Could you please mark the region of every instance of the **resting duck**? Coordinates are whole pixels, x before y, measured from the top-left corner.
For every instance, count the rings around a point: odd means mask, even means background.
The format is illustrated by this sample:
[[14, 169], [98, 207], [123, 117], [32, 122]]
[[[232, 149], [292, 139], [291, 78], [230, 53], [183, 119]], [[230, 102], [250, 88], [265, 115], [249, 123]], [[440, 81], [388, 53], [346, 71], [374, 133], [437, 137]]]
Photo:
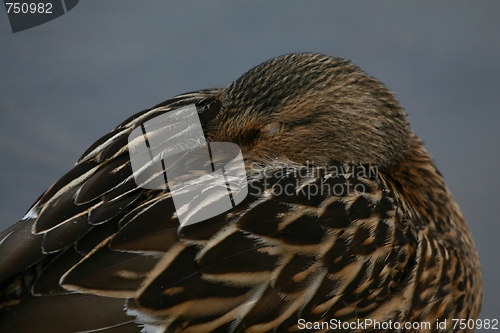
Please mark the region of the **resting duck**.
[[[347, 60], [311, 53], [298, 53], [276, 57], [253, 68], [225, 88], [199, 91], [180, 95], [131, 117], [91, 146], [72, 169], [40, 196], [23, 219], [0, 235], [0, 332], [126, 332], [326, 332], [340, 330], [347, 332], [425, 332], [468, 331], [455, 328], [451, 319], [477, 319], [480, 308], [482, 289], [478, 256], [465, 220], [420, 139], [412, 131], [404, 111], [390, 90]], [[186, 106], [195, 107], [207, 142], [231, 142], [241, 148], [249, 190], [245, 198], [231, 209], [194, 224], [180, 225], [171, 190], [138, 187], [131, 164], [129, 138], [134, 129], [160, 116]], [[187, 212], [211, 202], [186, 203]]]

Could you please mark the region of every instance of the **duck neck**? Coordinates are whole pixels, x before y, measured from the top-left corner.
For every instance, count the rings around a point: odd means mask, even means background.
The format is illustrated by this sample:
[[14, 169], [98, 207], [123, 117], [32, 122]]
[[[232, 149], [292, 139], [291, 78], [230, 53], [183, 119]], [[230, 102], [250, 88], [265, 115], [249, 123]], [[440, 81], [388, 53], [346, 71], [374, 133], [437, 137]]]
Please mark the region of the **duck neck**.
[[401, 158], [398, 162], [389, 167], [387, 173], [396, 190], [404, 200], [406, 205], [416, 214], [424, 224], [431, 223], [449, 224], [452, 214], [457, 214], [461, 215], [445, 183], [441, 174], [435, 166], [431, 158], [418, 137], [413, 136], [408, 150]]

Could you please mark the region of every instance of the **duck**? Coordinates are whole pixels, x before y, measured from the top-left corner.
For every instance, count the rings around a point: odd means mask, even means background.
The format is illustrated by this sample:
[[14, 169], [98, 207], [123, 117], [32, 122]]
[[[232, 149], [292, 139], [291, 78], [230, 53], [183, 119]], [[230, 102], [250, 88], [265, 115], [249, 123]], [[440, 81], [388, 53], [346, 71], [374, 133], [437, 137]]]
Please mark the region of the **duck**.
[[[74, 167], [41, 195], [21, 220], [0, 234], [0, 332], [101, 332], [105, 333], [158, 332], [376, 332], [472, 332], [473, 327], [457, 327], [454, 319], [475, 320], [479, 316], [482, 293], [481, 275], [478, 254], [465, 219], [420, 138], [411, 129], [406, 112], [390, 89], [348, 60], [315, 53], [293, 53], [276, 57], [255, 66], [226, 87], [184, 93], [132, 116], [87, 148]], [[184, 121], [169, 116], [180, 110], [193, 110], [197, 130], [208, 144], [227, 143], [240, 149], [244, 182], [238, 201], [227, 209], [190, 224], [182, 223], [173, 183], [165, 177], [165, 187], [139, 185], [133, 159], [131, 134], [152, 124], [148, 137], [166, 141], [165, 130]], [[218, 200], [212, 195], [195, 197], [183, 203], [183, 213], [212, 208]], [[195, 190], [204, 191], [217, 187], [210, 182]], [[200, 157], [188, 157], [189, 164]]]

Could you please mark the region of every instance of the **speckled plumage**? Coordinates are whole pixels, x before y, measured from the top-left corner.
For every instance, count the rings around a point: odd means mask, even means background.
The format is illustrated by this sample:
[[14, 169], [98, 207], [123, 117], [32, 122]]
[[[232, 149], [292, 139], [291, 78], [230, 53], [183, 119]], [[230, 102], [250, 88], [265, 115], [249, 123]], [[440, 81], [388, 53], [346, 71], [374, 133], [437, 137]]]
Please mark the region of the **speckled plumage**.
[[[52, 186], [36, 202], [23, 219], [0, 236], [0, 332], [60, 332], [292, 332], [300, 330], [299, 318], [307, 322], [354, 321], [367, 318], [381, 322], [431, 322], [431, 330], [391, 329], [398, 332], [436, 331], [436, 321], [448, 320], [446, 331], [453, 331], [451, 319], [478, 318], [482, 288], [478, 257], [465, 220], [418, 137], [412, 133], [404, 112], [391, 92], [382, 84], [364, 73], [349, 61], [316, 54], [303, 53], [281, 56], [255, 67], [224, 89], [206, 90], [180, 95], [130, 118], [90, 147], [72, 170]], [[250, 195], [234, 209], [200, 223], [180, 228], [169, 191], [139, 189], [133, 180], [126, 138], [136, 126], [165, 112], [195, 103], [208, 141], [237, 143], [242, 149], [248, 174]], [[388, 330], [365, 327], [349, 331], [380, 332]], [[326, 332], [332, 326], [309, 331]]]

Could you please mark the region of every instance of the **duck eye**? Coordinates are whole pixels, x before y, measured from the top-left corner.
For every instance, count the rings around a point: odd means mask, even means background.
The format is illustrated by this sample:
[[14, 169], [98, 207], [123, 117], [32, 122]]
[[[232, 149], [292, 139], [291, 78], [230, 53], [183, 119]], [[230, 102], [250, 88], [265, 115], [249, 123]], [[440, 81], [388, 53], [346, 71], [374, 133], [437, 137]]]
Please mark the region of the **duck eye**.
[[256, 129], [251, 129], [246, 131], [241, 137], [239, 141], [240, 141], [241, 144], [245, 144], [244, 145], [253, 143], [259, 136], [261, 133], [261, 129], [255, 128]]

